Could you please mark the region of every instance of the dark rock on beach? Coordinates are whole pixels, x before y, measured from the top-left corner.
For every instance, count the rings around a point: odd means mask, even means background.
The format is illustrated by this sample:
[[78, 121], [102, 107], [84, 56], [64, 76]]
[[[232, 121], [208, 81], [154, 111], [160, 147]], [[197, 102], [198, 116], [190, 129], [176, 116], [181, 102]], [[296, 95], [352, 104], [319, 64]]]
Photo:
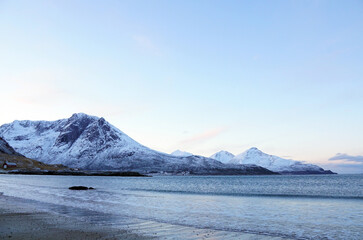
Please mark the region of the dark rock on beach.
[[71, 190], [93, 190], [94, 188], [93, 187], [79, 186], [73, 186], [68, 188]]

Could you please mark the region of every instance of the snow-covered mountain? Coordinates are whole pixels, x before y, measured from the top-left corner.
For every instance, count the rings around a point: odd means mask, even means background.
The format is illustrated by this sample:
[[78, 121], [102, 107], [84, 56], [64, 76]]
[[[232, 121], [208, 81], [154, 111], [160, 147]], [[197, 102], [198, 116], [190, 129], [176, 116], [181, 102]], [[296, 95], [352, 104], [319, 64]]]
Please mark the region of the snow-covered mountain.
[[21, 156], [21, 154], [17, 153], [4, 139], [0, 137], [0, 153], [11, 155]]
[[194, 154], [185, 151], [177, 150], [175, 151], [170, 154], [174, 156], [185, 157], [191, 156]]
[[[27, 158], [24, 156], [15, 151], [4, 139], [0, 137], [0, 167], [4, 168], [3, 167], [4, 162], [5, 163], [9, 164], [13, 164], [13, 166], [7, 170], [26, 171], [27, 173], [31, 172], [44, 170], [49, 171], [60, 171], [69, 170], [65, 167], [60, 165], [48, 165], [32, 159]], [[4, 171], [5, 170], [0, 170], [0, 171]]]
[[235, 164], [254, 164], [268, 169], [275, 172], [290, 174], [329, 174], [333, 172], [327, 171], [320, 167], [316, 165], [303, 163], [303, 162], [286, 159], [264, 153], [257, 148], [253, 147], [242, 153], [232, 158], [228, 163]]
[[220, 151], [210, 156], [210, 158], [215, 159], [223, 163], [229, 163], [231, 159], [232, 159], [236, 156], [231, 153], [227, 151], [222, 151], [224, 150]]
[[13, 146], [16, 151], [29, 157], [50, 164], [61, 164], [75, 168], [98, 170], [114, 170], [148, 172], [155, 172], [164, 171], [176, 173], [186, 171], [196, 174], [272, 174], [269, 170], [253, 165], [243, 165], [223, 164], [216, 160], [200, 156], [194, 156], [180, 157], [155, 151], [140, 144], [115, 127], [108, 123], [105, 119], [87, 115], [82, 113], [74, 114], [69, 118], [53, 121], [15, 121], [11, 123], [0, 126], [0, 135]]

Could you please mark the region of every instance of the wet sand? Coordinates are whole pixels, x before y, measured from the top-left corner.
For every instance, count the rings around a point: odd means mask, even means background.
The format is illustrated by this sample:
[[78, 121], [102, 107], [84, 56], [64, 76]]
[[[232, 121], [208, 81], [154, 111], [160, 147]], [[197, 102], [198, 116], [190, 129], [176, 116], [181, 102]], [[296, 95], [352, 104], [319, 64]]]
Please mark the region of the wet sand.
[[46, 212], [41, 212], [26, 206], [20, 206], [10, 198], [0, 195], [0, 239], [33, 239], [44, 240], [52, 239], [56, 240], [75, 239], [123, 239], [127, 240], [140, 239], [151, 239], [150, 237], [146, 237], [131, 233], [127, 231], [78, 221], [74, 219]]
[[[50, 212], [46, 205], [41, 211], [38, 204], [33, 202], [17, 198], [5, 196], [0, 194], [0, 239], [29, 239], [46, 240], [50, 239], [59, 240], [65, 240], [82, 239], [86, 240], [105, 239], [139, 240], [150, 239], [197, 240], [202, 239], [225, 240], [232, 240], [236, 239], [245, 240], [282, 240], [282, 238], [248, 233], [234, 232], [196, 228], [188, 226], [176, 225], [133, 218], [117, 218], [113, 219], [111, 215], [90, 211], [65, 207], [57, 207]], [[78, 216], [83, 216], [90, 220], [95, 220], [100, 223], [98, 224], [92, 222], [79, 220]], [[107, 219], [108, 224], [103, 223]], [[60, 212], [66, 214], [57, 214]]]

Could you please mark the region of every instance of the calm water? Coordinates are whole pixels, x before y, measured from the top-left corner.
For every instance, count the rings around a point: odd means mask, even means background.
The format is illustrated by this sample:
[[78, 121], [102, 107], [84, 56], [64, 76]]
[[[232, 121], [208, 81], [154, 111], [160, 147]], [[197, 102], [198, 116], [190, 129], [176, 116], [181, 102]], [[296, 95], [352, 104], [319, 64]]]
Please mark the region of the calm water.
[[[233, 233], [251, 233], [259, 236], [298, 239], [363, 239], [363, 175], [290, 176], [202, 176], [135, 178], [63, 176], [40, 176], [0, 175], [0, 191], [5, 195], [34, 200], [42, 205], [53, 204], [87, 210], [96, 211], [108, 217], [100, 219], [110, 225], [122, 225], [121, 218], [137, 219], [202, 229], [220, 230]], [[96, 187], [94, 191], [71, 191], [67, 188], [73, 185], [82, 185]]]

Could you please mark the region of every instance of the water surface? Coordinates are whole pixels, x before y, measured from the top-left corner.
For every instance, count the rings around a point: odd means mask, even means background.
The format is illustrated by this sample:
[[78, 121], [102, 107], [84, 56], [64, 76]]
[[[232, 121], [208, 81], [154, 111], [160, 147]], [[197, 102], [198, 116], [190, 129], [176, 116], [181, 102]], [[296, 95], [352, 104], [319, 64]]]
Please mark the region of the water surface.
[[[143, 178], [100, 177], [78, 176], [52, 176], [0, 175], [0, 190], [4, 195], [33, 200], [46, 206], [53, 204], [58, 206], [73, 207], [87, 212], [94, 211], [100, 216], [108, 216], [91, 219], [119, 227], [124, 227], [126, 219], [135, 221], [143, 219], [146, 233], [149, 225], [145, 221], [176, 226], [227, 232], [236, 237], [239, 233], [271, 238], [308, 239], [363, 239], [363, 175], [267, 176], [181, 176]], [[71, 191], [67, 188], [73, 185], [82, 185], [96, 187], [94, 191]], [[72, 214], [65, 209], [64, 214]], [[172, 226], [170, 232], [176, 229]]]

